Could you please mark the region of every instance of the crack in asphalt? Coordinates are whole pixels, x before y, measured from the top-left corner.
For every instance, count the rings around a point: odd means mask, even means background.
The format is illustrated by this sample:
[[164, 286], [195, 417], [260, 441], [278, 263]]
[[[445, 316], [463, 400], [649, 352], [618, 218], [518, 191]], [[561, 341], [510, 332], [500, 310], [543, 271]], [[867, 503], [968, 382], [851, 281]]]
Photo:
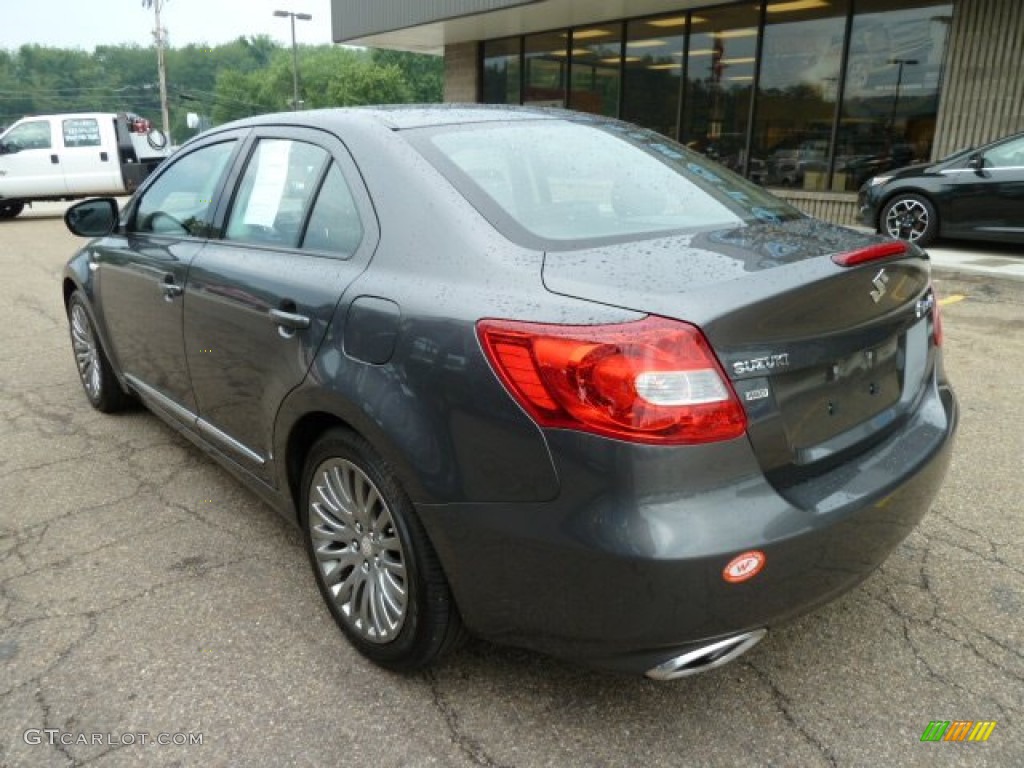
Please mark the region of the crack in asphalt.
[[838, 768], [839, 762], [833, 750], [826, 745], [796, 718], [792, 710], [792, 701], [781, 689], [769, 673], [750, 661], [741, 661], [766, 685], [778, 710], [787, 724], [799, 734], [808, 745], [815, 749], [832, 768]]
[[[50, 704], [46, 701], [42, 685], [37, 683], [37, 687], [34, 693], [34, 698], [42, 713], [42, 726], [44, 730], [54, 729], [59, 730], [63, 730], [60, 726], [53, 721]], [[52, 745], [57, 752], [64, 756], [71, 768], [78, 768], [78, 763], [74, 756], [71, 752], [69, 746], [62, 743], [58, 738], [55, 743]]]
[[435, 670], [429, 669], [422, 673], [423, 679], [427, 682], [433, 705], [441, 716], [447, 729], [450, 740], [455, 747], [475, 765], [484, 768], [514, 768], [499, 762], [489, 754], [480, 742], [466, 733], [456, 709], [447, 699], [441, 689], [440, 680]]
[[975, 549], [962, 542], [946, 538], [933, 532], [927, 533], [921, 532], [922, 536], [930, 542], [933, 539], [956, 549], [975, 555], [984, 562], [1001, 566], [1019, 575], [1024, 576], [1024, 568], [1008, 561], [999, 554], [999, 544], [981, 533], [962, 525], [954, 519], [940, 512], [936, 517], [963, 531], [969, 533], [985, 542], [989, 547], [990, 551], [986, 553]]
[[[932, 663], [912, 637], [911, 630], [915, 628], [928, 629], [971, 653], [981, 661], [1005, 675], [1018, 677], [1004, 666], [981, 653], [977, 647], [942, 630], [940, 622], [945, 621], [968, 634], [972, 631], [958, 625], [947, 617], [939, 616], [939, 602], [930, 584], [923, 561], [919, 567], [921, 580], [924, 585], [921, 590], [930, 601], [930, 615], [925, 618], [915, 617], [902, 608], [900, 600], [893, 593], [891, 584], [882, 585], [882, 594], [866, 593], [870, 599], [887, 609], [899, 622], [902, 632], [898, 635], [930, 679], [939, 684], [988, 701], [1002, 714], [1014, 709], [999, 702], [987, 694], [973, 689], [940, 672]], [[925, 547], [923, 552], [925, 561], [930, 553], [930, 547]], [[922, 534], [927, 542], [928, 537]]]

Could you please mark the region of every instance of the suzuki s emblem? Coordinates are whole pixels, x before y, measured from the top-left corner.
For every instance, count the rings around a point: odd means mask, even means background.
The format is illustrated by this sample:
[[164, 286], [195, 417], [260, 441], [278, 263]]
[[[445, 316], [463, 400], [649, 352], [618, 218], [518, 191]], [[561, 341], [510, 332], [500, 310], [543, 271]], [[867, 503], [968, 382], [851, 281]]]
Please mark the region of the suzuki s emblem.
[[875, 288], [870, 294], [874, 302], [878, 303], [886, 293], [889, 280], [889, 278], [886, 274], [884, 269], [881, 269], [873, 279], [872, 282]]

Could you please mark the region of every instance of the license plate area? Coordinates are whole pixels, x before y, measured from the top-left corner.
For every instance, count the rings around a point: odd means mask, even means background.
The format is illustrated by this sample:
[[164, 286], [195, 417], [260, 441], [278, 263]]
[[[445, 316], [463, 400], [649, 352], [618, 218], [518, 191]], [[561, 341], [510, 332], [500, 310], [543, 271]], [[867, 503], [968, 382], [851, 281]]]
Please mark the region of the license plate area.
[[904, 371], [908, 356], [899, 336], [895, 335], [883, 343], [797, 371], [774, 376], [771, 381], [791, 449], [798, 454], [807, 449], [825, 442], [865, 422], [899, 402], [903, 393]]

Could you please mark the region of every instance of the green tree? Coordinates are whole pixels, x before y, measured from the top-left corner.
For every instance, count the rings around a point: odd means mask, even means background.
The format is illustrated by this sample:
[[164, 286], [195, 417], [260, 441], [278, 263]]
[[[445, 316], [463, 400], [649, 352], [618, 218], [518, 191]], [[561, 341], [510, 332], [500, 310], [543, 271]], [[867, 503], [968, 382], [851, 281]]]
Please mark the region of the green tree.
[[411, 99], [418, 103], [440, 103], [443, 99], [443, 85], [444, 69], [443, 58], [439, 56], [381, 49], [372, 49], [371, 54], [373, 62], [379, 66], [398, 66], [411, 91]]
[[[28, 45], [13, 51], [0, 50], [0, 126], [10, 124], [24, 115], [80, 111], [132, 111], [159, 124], [160, 111], [155, 48], [134, 45], [98, 46], [93, 52]], [[167, 50], [168, 90], [172, 135], [180, 142], [194, 133], [186, 127], [186, 114], [194, 111], [220, 123], [253, 114], [292, 108], [292, 49], [276, 45], [268, 36], [241, 37], [223, 45], [192, 44]], [[436, 57], [331, 46], [301, 46], [298, 52], [303, 106], [310, 108], [441, 100], [442, 61]]]

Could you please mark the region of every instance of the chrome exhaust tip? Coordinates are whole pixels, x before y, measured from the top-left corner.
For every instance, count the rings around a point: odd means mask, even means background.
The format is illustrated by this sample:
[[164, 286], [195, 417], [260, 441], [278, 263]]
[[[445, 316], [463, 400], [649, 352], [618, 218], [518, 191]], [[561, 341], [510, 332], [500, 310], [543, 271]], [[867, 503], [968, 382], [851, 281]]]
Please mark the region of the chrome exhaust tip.
[[672, 658], [648, 670], [645, 674], [652, 679], [662, 681], [673, 680], [705, 672], [727, 664], [755, 646], [765, 635], [768, 630], [761, 628], [711, 643]]

